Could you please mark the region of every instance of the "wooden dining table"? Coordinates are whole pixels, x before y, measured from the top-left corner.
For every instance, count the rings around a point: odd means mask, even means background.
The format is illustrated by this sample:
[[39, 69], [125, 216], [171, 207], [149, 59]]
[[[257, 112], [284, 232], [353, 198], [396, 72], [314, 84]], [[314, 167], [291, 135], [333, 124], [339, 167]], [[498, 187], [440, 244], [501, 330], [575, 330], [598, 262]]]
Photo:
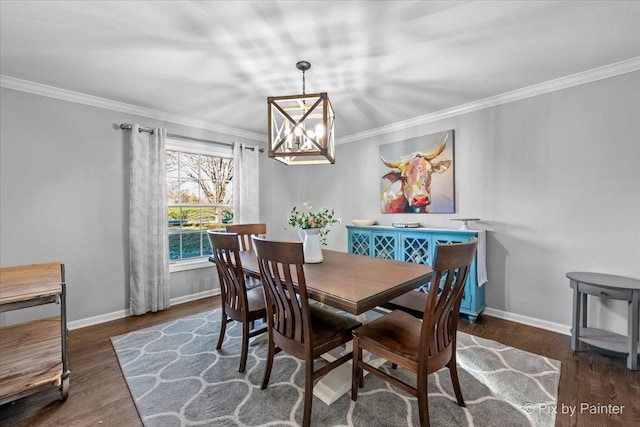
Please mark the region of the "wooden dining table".
[[[357, 316], [360, 321], [364, 323], [369, 320], [364, 312], [375, 313], [371, 310], [403, 294], [429, 282], [433, 272], [430, 266], [352, 254], [329, 250], [323, 250], [323, 262], [303, 265], [308, 294], [310, 298], [321, 303]], [[349, 363], [337, 367], [317, 382], [314, 387], [314, 395], [329, 406], [350, 390], [351, 384], [351, 365]], [[253, 251], [244, 251], [240, 253], [243, 270], [246, 274], [256, 277], [260, 276], [257, 258]], [[351, 342], [344, 348], [337, 348], [325, 354], [321, 357], [330, 362], [351, 351]], [[371, 355], [365, 354], [364, 358], [373, 366], [379, 366], [384, 363], [384, 359], [371, 360]]]
[[[431, 266], [353, 254], [330, 250], [323, 250], [323, 262], [314, 264], [303, 264], [309, 298], [354, 315], [359, 315], [375, 308], [407, 292], [429, 282], [433, 271]], [[253, 251], [242, 251], [240, 255], [243, 269], [245, 273], [256, 277], [260, 275], [257, 259]]]

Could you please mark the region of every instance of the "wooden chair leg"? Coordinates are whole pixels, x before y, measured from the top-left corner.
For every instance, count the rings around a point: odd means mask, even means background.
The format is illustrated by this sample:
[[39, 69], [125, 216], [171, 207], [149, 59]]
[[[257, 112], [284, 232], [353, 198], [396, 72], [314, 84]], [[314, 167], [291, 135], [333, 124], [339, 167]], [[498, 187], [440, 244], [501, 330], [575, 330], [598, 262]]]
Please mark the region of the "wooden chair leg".
[[427, 377], [423, 378], [418, 378], [417, 387], [419, 416], [420, 426], [423, 427], [429, 427], [430, 425], [429, 419], [428, 402], [428, 395], [427, 386], [428, 382]]
[[312, 409], [313, 393], [313, 360], [306, 360], [305, 363], [305, 392], [304, 401], [303, 418], [302, 427], [309, 427]]
[[261, 386], [261, 390], [263, 390], [267, 387], [271, 373], [274, 356], [275, 349], [274, 348], [273, 338], [269, 335], [268, 346], [268, 351], [267, 355], [265, 371], [263, 379]]
[[[359, 388], [364, 388], [364, 369], [360, 366], [358, 366], [358, 382]], [[363, 355], [362, 348], [359, 348], [358, 353], [358, 357], [361, 364], [363, 360]]]
[[354, 336], [352, 343], [353, 343], [352, 360], [352, 377], [351, 398], [352, 402], [357, 400], [358, 389], [360, 381], [360, 377], [361, 369], [358, 368], [358, 363], [360, 359], [361, 350], [359, 346], [358, 338]]
[[457, 400], [459, 406], [465, 407], [465, 403], [462, 394], [460, 386], [459, 381], [457, 370], [457, 365], [455, 357], [452, 357], [447, 366], [449, 367], [450, 375], [454, 390]]
[[241, 355], [240, 363], [239, 372], [244, 372], [246, 367], [247, 358], [248, 354], [249, 336], [250, 331], [249, 326], [249, 322], [243, 322], [242, 342]]
[[222, 347], [222, 343], [223, 343], [226, 330], [227, 318], [226, 314], [222, 308], [222, 317], [220, 330], [219, 339], [216, 348], [218, 350]]

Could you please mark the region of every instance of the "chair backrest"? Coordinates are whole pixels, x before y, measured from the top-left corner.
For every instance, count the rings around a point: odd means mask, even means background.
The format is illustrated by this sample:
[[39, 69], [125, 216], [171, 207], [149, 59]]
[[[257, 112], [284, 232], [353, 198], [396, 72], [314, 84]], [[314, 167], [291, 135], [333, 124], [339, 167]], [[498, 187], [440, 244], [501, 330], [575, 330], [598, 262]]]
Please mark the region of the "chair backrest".
[[[439, 356], [447, 363], [450, 353], [454, 350], [460, 305], [469, 271], [477, 248], [477, 238], [467, 243], [441, 244], [436, 246], [433, 267], [434, 272], [431, 281], [424, 313], [421, 334], [421, 346], [419, 356], [419, 363], [424, 370], [428, 359], [433, 359]], [[435, 367], [429, 365], [429, 373]]]
[[228, 233], [234, 233], [238, 234], [240, 245], [241, 250], [253, 250], [253, 244], [251, 239], [253, 236], [264, 237], [266, 234], [266, 223], [253, 223], [249, 224], [237, 224], [225, 226]]
[[266, 298], [267, 316], [273, 335], [274, 343], [283, 350], [298, 357], [302, 357], [306, 348], [309, 352], [311, 348], [311, 333], [309, 304], [303, 267], [304, 259], [302, 242], [271, 241], [261, 238], [254, 237], [253, 239]]
[[241, 260], [239, 256], [240, 247], [237, 234], [233, 233], [207, 231], [211, 246], [220, 281], [221, 295], [224, 303], [227, 307], [240, 313], [247, 307], [247, 296]]

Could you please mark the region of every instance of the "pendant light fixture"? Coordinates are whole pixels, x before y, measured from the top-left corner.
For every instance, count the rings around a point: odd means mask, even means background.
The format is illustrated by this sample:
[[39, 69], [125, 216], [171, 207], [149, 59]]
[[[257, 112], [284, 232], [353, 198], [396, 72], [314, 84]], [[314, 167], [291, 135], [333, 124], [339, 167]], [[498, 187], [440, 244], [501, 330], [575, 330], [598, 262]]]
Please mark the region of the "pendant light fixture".
[[311, 64], [306, 61], [299, 61], [295, 66], [302, 71], [302, 94], [272, 97], [267, 97], [268, 109], [268, 156], [289, 165], [326, 164], [335, 164], [334, 125], [334, 112], [326, 92], [311, 94], [305, 94], [305, 72], [311, 68]]

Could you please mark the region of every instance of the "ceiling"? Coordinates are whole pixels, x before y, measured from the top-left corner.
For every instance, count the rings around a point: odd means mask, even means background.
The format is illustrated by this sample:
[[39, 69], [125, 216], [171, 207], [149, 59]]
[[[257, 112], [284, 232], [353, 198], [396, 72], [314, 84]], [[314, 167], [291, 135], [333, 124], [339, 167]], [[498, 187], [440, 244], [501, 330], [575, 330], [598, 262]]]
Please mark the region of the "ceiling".
[[266, 135], [266, 96], [299, 94], [302, 90], [302, 74], [294, 66], [298, 60], [310, 61], [313, 67], [306, 73], [306, 93], [327, 91], [336, 112], [336, 135], [337, 139], [566, 76], [640, 56], [640, 2], [624, 1], [301, 1], [11, 1], [0, 1], [0, 75], [16, 78], [255, 133]]

